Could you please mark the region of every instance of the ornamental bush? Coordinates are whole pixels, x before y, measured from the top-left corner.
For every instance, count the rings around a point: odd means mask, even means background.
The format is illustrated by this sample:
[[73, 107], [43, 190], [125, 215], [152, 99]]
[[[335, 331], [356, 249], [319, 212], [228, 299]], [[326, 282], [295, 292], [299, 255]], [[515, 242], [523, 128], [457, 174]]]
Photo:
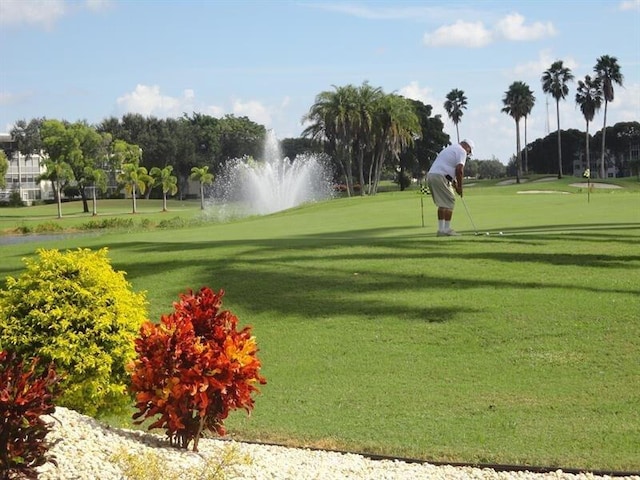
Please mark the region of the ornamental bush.
[[24, 361], [13, 352], [2, 350], [0, 354], [0, 479], [19, 478], [37, 478], [36, 468], [48, 462], [55, 462], [55, 458], [47, 453], [51, 445], [45, 440], [51, 425], [42, 420], [40, 416], [53, 413], [55, 409], [54, 401], [59, 392], [58, 387], [60, 379], [51, 363], [41, 374], [36, 374], [37, 359], [32, 359], [29, 365], [25, 365]]
[[24, 358], [38, 357], [45, 363], [53, 363], [59, 375], [63, 377], [61, 385], [62, 392], [58, 404], [88, 415], [117, 411], [130, 405], [132, 399], [128, 394], [129, 376], [125, 366], [135, 358], [134, 341], [141, 324], [147, 318], [145, 294], [133, 292], [123, 272], [115, 271], [111, 266], [105, 248], [98, 251], [83, 249], [64, 252], [42, 249], [37, 251], [37, 257], [25, 259], [26, 271], [17, 278], [7, 277], [5, 290], [0, 290], [0, 349], [12, 349]]
[[199, 292], [182, 294], [179, 302], [174, 302], [174, 313], [161, 317], [160, 323], [145, 322], [140, 330], [140, 336], [135, 342], [136, 358], [132, 366], [131, 388], [135, 394], [137, 411], [133, 416], [136, 424], [142, 423], [145, 419], [159, 416], [148, 428], [161, 428], [165, 430], [171, 444], [187, 450], [190, 442], [194, 441], [193, 450], [197, 451], [198, 440], [205, 429], [220, 435], [226, 434], [223, 423], [232, 409], [244, 408], [249, 414], [255, 405], [251, 394], [258, 391], [256, 384], [265, 384], [266, 380], [260, 375], [261, 362], [257, 357], [257, 345], [249, 326], [237, 331], [238, 318], [229, 311], [221, 311], [223, 291], [216, 294], [208, 287], [203, 287]]

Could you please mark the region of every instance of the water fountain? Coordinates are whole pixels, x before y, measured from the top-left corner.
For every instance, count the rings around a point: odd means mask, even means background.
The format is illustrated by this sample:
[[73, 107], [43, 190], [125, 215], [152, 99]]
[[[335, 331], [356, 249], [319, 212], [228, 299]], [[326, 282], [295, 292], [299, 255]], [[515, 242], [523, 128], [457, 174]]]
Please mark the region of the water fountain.
[[274, 132], [270, 130], [265, 141], [263, 157], [260, 161], [249, 158], [235, 159], [227, 162], [222, 172], [215, 177], [210, 203], [218, 206], [217, 210], [220, 216], [264, 215], [288, 209], [306, 203], [328, 199], [333, 195], [332, 174], [325, 156], [311, 154], [299, 155], [292, 161], [282, 156], [278, 141]]

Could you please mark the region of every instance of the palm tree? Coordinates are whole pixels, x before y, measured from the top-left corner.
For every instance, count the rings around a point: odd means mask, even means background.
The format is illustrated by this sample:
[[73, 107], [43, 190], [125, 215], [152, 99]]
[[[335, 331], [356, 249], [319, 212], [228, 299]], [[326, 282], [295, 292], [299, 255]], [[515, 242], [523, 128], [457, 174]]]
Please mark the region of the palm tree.
[[333, 87], [335, 91], [324, 91], [317, 95], [314, 103], [307, 114], [302, 118], [303, 122], [311, 122], [302, 133], [302, 137], [309, 137], [315, 140], [326, 143], [327, 153], [337, 160], [345, 178], [347, 193], [351, 197], [353, 190], [352, 163], [352, 152], [353, 142], [351, 141], [354, 121], [355, 100], [357, 92], [355, 87], [351, 85], [341, 87]]
[[522, 117], [524, 117], [529, 108], [528, 106], [532, 92], [528, 85], [521, 81], [516, 81], [510, 85], [509, 89], [505, 93], [503, 100], [504, 107], [501, 111], [508, 114], [515, 120], [516, 126], [516, 144], [517, 166], [517, 172], [516, 180], [519, 184], [522, 174], [522, 159], [520, 141], [520, 135], [519, 122]]
[[373, 130], [373, 149], [369, 175], [369, 193], [376, 194], [382, 174], [385, 160], [389, 155], [399, 166], [401, 152], [413, 144], [415, 140], [421, 136], [421, 124], [412, 103], [404, 97], [394, 94], [385, 95], [379, 100]]
[[455, 125], [458, 143], [460, 142], [460, 138], [458, 125], [460, 122], [464, 112], [463, 112], [467, 107], [467, 98], [462, 90], [457, 89], [453, 89], [447, 95], [444, 103], [444, 107], [449, 117]]
[[524, 141], [525, 145], [524, 150], [524, 166], [523, 168], [524, 172], [528, 172], [528, 145], [527, 134], [528, 130], [527, 121], [530, 114], [535, 103], [535, 97], [532, 91], [530, 89], [527, 95], [524, 100], [525, 104], [524, 119]]
[[356, 91], [354, 110], [350, 115], [352, 120], [351, 125], [352, 127], [351, 138], [353, 142], [353, 149], [356, 155], [361, 196], [365, 194], [364, 163], [365, 152], [370, 151], [373, 143], [373, 125], [380, 100], [385, 96], [381, 88], [373, 88], [365, 81]]
[[204, 185], [213, 183], [214, 175], [208, 171], [210, 167], [206, 166], [201, 167], [192, 167], [190, 177], [193, 180], [199, 182], [200, 196], [201, 210], [205, 210], [204, 199]]
[[44, 161], [46, 168], [46, 172], [40, 175], [37, 179], [38, 184], [42, 180], [47, 180], [51, 181], [54, 188], [54, 192], [57, 205], [57, 218], [62, 218], [62, 209], [61, 204], [62, 186], [66, 183], [74, 179], [73, 171], [70, 165], [65, 161], [58, 159], [55, 160], [50, 158]]
[[579, 80], [575, 100], [579, 107], [586, 121], [586, 162], [587, 168], [591, 172], [589, 142], [589, 124], [593, 119], [597, 111], [601, 108], [604, 97], [601, 81], [598, 77], [592, 78], [586, 74], [584, 81]]
[[124, 183], [126, 192], [131, 194], [132, 198], [132, 207], [133, 205], [132, 213], [137, 213], [136, 199], [138, 190], [142, 194], [146, 191], [147, 185], [150, 177], [149, 176], [146, 168], [140, 166], [136, 163], [124, 163], [122, 166], [122, 170], [118, 177], [118, 181]]
[[556, 101], [557, 121], [558, 131], [557, 129], [558, 155], [558, 178], [562, 178], [562, 162], [561, 137], [559, 107], [559, 101], [567, 96], [569, 91], [567, 83], [575, 78], [569, 68], [564, 66], [563, 61], [559, 60], [553, 63], [549, 69], [544, 72], [541, 79], [543, 92], [551, 95]]
[[162, 211], [167, 212], [167, 194], [174, 195], [178, 192], [177, 181], [177, 177], [172, 174], [173, 166], [169, 165], [161, 169], [158, 167], [153, 167], [149, 173], [154, 179], [154, 185], [162, 187], [163, 199], [163, 206]]
[[92, 188], [92, 203], [93, 209], [92, 215], [97, 217], [97, 189], [104, 193], [107, 189], [107, 183], [108, 179], [107, 174], [104, 169], [98, 168], [92, 168], [90, 165], [85, 168], [85, 177], [88, 183]]
[[598, 58], [594, 70], [596, 76], [602, 84], [602, 88], [604, 100], [604, 117], [602, 135], [602, 143], [600, 169], [600, 175], [603, 179], [605, 175], [605, 165], [604, 161], [605, 149], [606, 125], [608, 103], [614, 101], [614, 91], [613, 84], [616, 83], [622, 87], [624, 78], [616, 57], [604, 55]]

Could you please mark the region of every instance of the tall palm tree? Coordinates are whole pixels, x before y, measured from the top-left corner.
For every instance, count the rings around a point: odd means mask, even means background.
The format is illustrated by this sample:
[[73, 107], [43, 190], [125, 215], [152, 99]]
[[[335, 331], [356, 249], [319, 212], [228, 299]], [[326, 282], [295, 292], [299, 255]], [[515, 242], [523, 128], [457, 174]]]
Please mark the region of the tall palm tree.
[[562, 59], [552, 63], [551, 67], [543, 73], [541, 79], [543, 92], [551, 95], [556, 101], [557, 124], [558, 162], [558, 178], [562, 178], [562, 162], [561, 139], [559, 104], [560, 100], [565, 98], [569, 92], [567, 83], [575, 78], [569, 68], [564, 66]]
[[201, 210], [205, 210], [204, 201], [204, 185], [213, 183], [214, 175], [208, 171], [209, 167], [207, 165], [202, 167], [192, 167], [190, 177], [193, 180], [199, 182], [200, 194], [200, 198]]
[[177, 177], [172, 174], [173, 166], [169, 165], [161, 169], [158, 167], [153, 167], [149, 173], [154, 179], [154, 184], [161, 187], [163, 195], [163, 206], [162, 211], [167, 212], [167, 194], [174, 195], [178, 192], [177, 181]]
[[122, 166], [122, 170], [118, 177], [118, 181], [125, 184], [125, 191], [131, 194], [132, 198], [132, 213], [137, 213], [137, 206], [136, 201], [138, 192], [143, 195], [146, 190], [147, 186], [150, 176], [149, 176], [146, 168], [140, 166], [136, 163], [124, 163]]
[[413, 144], [415, 139], [420, 138], [421, 134], [421, 124], [411, 101], [401, 96], [394, 94], [381, 96], [376, 109], [376, 116], [373, 128], [373, 136], [372, 143], [373, 147], [372, 156], [369, 172], [369, 193], [376, 194], [381, 177], [385, 160], [389, 156], [399, 165], [401, 152]]
[[364, 161], [365, 153], [370, 150], [373, 143], [373, 135], [374, 121], [379, 104], [384, 95], [381, 88], [375, 88], [370, 86], [367, 81], [356, 90], [355, 103], [355, 111], [351, 114], [352, 122], [352, 135], [353, 149], [356, 155], [359, 180], [361, 187], [360, 191], [361, 195], [365, 195]]
[[462, 90], [456, 89], [452, 89], [447, 95], [444, 103], [444, 107], [449, 117], [455, 125], [458, 143], [460, 142], [460, 138], [458, 125], [460, 122], [464, 112], [463, 112], [467, 107], [467, 98]]
[[529, 100], [532, 94], [531, 90], [527, 84], [521, 81], [516, 81], [511, 84], [509, 88], [505, 93], [503, 100], [504, 106], [501, 111], [508, 114], [515, 120], [516, 126], [516, 142], [517, 170], [516, 180], [519, 184], [522, 174], [522, 160], [520, 138], [520, 132], [519, 121], [525, 115], [528, 110]]
[[604, 117], [602, 135], [602, 143], [600, 167], [600, 175], [603, 179], [605, 175], [605, 161], [604, 163], [605, 149], [606, 125], [608, 103], [614, 101], [614, 90], [613, 86], [615, 82], [622, 87], [624, 78], [616, 58], [608, 55], [604, 55], [598, 58], [594, 70], [596, 76], [602, 84], [602, 88], [604, 100]]
[[589, 141], [589, 124], [593, 119], [597, 111], [601, 108], [604, 97], [601, 81], [598, 77], [592, 78], [586, 74], [584, 81], [579, 80], [575, 100], [579, 107], [586, 121], [586, 163], [587, 167], [591, 172]]
[[527, 121], [530, 114], [535, 103], [535, 97], [532, 91], [530, 89], [524, 100], [525, 104], [524, 119], [524, 165], [523, 170], [528, 173], [528, 145], [527, 134], [528, 130]]
[[347, 193], [350, 197], [353, 191], [352, 152], [353, 145], [352, 138], [357, 91], [354, 86], [348, 85], [341, 87], [333, 86], [334, 91], [324, 91], [317, 95], [314, 103], [302, 120], [311, 124], [302, 131], [302, 137], [308, 137], [326, 144], [327, 153], [337, 160], [345, 178]]

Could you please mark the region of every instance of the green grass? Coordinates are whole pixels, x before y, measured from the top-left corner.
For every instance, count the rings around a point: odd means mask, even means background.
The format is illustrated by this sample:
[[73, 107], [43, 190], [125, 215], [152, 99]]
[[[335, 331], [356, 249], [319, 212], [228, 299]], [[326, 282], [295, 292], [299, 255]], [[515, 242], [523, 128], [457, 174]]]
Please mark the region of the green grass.
[[[597, 469], [640, 470], [637, 448], [640, 443], [640, 192], [636, 180], [626, 180], [620, 190], [594, 190], [587, 201], [586, 191], [570, 186], [576, 179], [502, 186], [483, 181], [466, 189], [465, 200], [478, 229], [505, 234], [476, 237], [461, 202], [456, 210], [452, 226], [466, 235], [456, 238], [435, 238], [435, 209], [429, 197], [422, 197], [426, 227], [422, 227], [421, 197], [414, 191], [384, 193], [370, 198], [337, 199], [272, 215], [216, 224], [199, 222], [179, 229], [117, 231], [1, 246], [0, 278], [20, 274], [23, 258], [39, 248], [109, 247], [113, 266], [124, 271], [136, 290], [147, 290], [152, 320], [169, 311], [180, 292], [206, 285], [226, 291], [224, 306], [238, 315], [242, 324], [253, 324], [267, 380], [251, 418], [238, 411], [226, 423], [234, 438], [328, 447], [446, 461], [487, 462]], [[520, 194], [524, 189], [561, 190], [571, 194]], [[197, 206], [186, 216], [197, 218]]]

